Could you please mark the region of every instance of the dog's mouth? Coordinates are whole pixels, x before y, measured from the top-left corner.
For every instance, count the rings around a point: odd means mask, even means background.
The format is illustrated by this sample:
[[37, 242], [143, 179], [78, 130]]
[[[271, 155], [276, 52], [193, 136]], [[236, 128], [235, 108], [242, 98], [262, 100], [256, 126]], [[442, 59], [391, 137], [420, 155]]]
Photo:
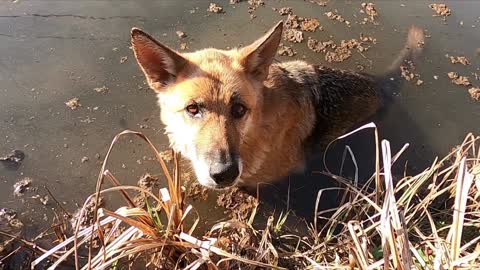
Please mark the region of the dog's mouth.
[[221, 184], [217, 183], [212, 179], [211, 178], [203, 180], [198, 178], [197, 177], [198, 182], [202, 185], [210, 189], [217, 190], [224, 190], [238, 185], [240, 181], [239, 180], [238, 178], [234, 180], [230, 183], [226, 184]]
[[221, 190], [219, 191], [223, 190], [233, 187], [237, 185], [236, 182], [230, 185], [219, 185], [217, 184], [213, 186], [210, 186], [208, 187], [214, 190]]
[[[198, 182], [202, 185], [206, 187], [211, 189], [220, 190], [235, 186], [241, 182], [240, 178], [242, 171], [242, 162], [239, 160], [233, 162], [221, 163], [213, 163], [213, 166], [201, 166], [198, 164], [194, 167]], [[206, 162], [198, 162], [201, 164], [206, 164]]]

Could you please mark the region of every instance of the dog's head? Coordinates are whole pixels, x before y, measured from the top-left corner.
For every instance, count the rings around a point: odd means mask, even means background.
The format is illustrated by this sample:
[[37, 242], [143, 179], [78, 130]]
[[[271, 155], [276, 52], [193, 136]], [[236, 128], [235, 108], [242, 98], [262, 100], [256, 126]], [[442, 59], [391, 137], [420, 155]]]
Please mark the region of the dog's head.
[[134, 28], [131, 33], [132, 46], [138, 63], [143, 71], [150, 87], [157, 92], [161, 109], [161, 118], [166, 127], [166, 132], [173, 148], [190, 159], [200, 184], [214, 188], [222, 188], [236, 184], [242, 175], [242, 166], [246, 166], [242, 160], [242, 150], [245, 137], [251, 133], [261, 118], [263, 97], [263, 83], [267, 77], [269, 68], [277, 51], [282, 34], [282, 23], [281, 21], [264, 36], [245, 48], [228, 50], [206, 49], [190, 53], [180, 54], [162, 44], [141, 30]]

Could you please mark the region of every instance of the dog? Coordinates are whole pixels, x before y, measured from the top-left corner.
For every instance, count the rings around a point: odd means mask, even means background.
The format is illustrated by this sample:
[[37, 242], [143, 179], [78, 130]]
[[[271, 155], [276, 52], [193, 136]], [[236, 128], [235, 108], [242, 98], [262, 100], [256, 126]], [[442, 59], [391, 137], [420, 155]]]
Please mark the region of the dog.
[[[385, 102], [385, 94], [376, 76], [309, 64], [303, 61], [273, 63], [282, 35], [283, 23], [279, 22], [265, 35], [248, 46], [226, 50], [210, 48], [188, 53], [180, 53], [162, 44], [138, 28], [131, 29], [131, 44], [137, 61], [147, 80], [149, 87], [157, 93], [161, 119], [172, 148], [189, 159], [200, 184], [213, 189], [220, 189], [232, 186], [255, 187], [258, 183], [275, 181], [302, 167], [311, 149], [323, 150], [327, 143], [346, 132], [375, 114]], [[406, 59], [411, 59], [419, 53], [425, 36], [419, 27], [412, 27], [409, 31], [405, 46], [390, 70], [398, 73], [400, 64]]]

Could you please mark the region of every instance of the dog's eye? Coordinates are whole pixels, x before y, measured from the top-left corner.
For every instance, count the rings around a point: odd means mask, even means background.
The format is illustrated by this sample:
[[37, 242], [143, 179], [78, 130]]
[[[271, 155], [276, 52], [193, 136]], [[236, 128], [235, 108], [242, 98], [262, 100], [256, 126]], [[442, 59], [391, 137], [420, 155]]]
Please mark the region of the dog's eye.
[[240, 104], [236, 103], [238, 104], [233, 104], [231, 111], [232, 116], [235, 118], [240, 118], [244, 116], [247, 111], [247, 109], [244, 105]]
[[187, 113], [191, 115], [191, 116], [195, 116], [200, 113], [199, 106], [196, 104], [190, 104], [192, 105], [188, 105], [186, 108]]

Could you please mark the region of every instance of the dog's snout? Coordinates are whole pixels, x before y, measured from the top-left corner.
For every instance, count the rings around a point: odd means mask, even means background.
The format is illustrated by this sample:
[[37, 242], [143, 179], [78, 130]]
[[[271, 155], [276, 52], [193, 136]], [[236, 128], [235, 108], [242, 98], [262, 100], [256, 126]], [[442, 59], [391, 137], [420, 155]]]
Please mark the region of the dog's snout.
[[209, 173], [211, 178], [219, 185], [222, 186], [228, 186], [232, 184], [237, 178], [239, 175], [239, 166], [237, 162], [233, 161], [229, 161], [225, 163], [219, 163], [217, 162], [211, 165]]

